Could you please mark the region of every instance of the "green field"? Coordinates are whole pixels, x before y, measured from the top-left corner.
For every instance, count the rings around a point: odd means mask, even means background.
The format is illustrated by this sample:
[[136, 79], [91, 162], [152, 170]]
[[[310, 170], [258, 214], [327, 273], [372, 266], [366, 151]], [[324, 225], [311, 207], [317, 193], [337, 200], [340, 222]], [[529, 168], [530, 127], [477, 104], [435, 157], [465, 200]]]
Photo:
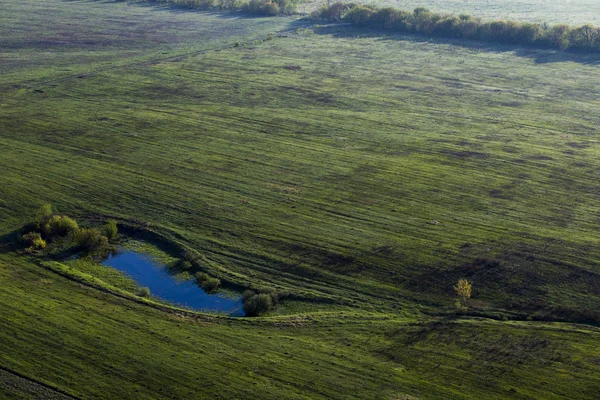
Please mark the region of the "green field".
[[[600, 56], [384, 34], [287, 18], [257, 18], [124, 3], [45, 0], [0, 3], [0, 237], [0, 397], [31, 398], [37, 381], [78, 398], [249, 398], [272, 399], [595, 398], [600, 389], [600, 298], [599, 199]], [[86, 286], [44, 268], [39, 258], [14, 250], [10, 240], [44, 202], [84, 223], [113, 217], [123, 224], [149, 227], [156, 234], [203, 256], [208, 272], [237, 287], [273, 286], [292, 295], [266, 317], [233, 319], [153, 307]], [[452, 287], [461, 277], [473, 281], [473, 296], [468, 311], [456, 312]], [[30, 391], [9, 382], [32, 379]]]
[[[374, 4], [379, 6], [392, 7], [410, 11], [418, 7], [425, 7], [433, 11], [454, 14], [464, 13], [487, 20], [508, 20], [528, 22], [546, 22], [552, 24], [563, 24], [578, 25], [591, 24], [596, 26], [600, 25], [600, 3], [595, 0], [572, 0], [568, 1], [562, 0], [358, 0], [353, 3]], [[322, 0], [316, 0], [300, 6], [298, 10], [313, 10], [326, 3]]]

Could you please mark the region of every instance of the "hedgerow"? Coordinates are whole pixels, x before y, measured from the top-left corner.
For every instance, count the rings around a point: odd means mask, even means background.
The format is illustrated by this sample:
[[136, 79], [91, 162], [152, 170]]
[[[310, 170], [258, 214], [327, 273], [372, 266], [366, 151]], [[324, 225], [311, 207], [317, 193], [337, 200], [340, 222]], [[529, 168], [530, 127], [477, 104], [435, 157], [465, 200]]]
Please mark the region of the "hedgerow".
[[315, 18], [336, 21], [344, 21], [356, 26], [369, 27], [405, 33], [414, 33], [434, 37], [469, 39], [495, 43], [514, 44], [565, 50], [573, 50], [589, 52], [600, 52], [600, 28], [589, 25], [574, 27], [563, 25], [556, 25], [552, 26], [544, 23], [523, 23], [511, 21], [486, 21], [464, 14], [458, 16], [446, 14], [435, 13], [425, 8], [416, 8], [413, 12], [409, 12], [392, 8], [380, 8], [370, 5], [360, 5], [352, 3], [342, 3], [338, 2], [314, 12], [311, 16]]
[[145, 0], [146, 2], [154, 4], [169, 4], [186, 8], [206, 10], [210, 9], [214, 9], [236, 11], [242, 11], [246, 13], [251, 14], [267, 16], [271, 16], [281, 14], [290, 14], [294, 12], [296, 8], [297, 0], [217, 0]]

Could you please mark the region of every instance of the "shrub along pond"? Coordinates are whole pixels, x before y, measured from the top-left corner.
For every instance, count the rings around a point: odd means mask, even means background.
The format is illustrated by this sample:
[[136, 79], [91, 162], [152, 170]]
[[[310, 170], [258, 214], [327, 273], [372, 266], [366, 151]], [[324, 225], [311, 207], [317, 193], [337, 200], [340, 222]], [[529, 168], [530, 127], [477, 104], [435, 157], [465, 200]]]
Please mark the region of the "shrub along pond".
[[181, 280], [168, 273], [167, 266], [158, 264], [145, 254], [130, 250], [123, 250], [117, 254], [109, 256], [102, 264], [116, 269], [125, 273], [135, 280], [137, 284], [143, 287], [147, 287], [152, 295], [174, 304], [197, 310], [221, 312], [233, 316], [244, 316], [243, 305], [241, 297], [227, 297], [220, 294], [209, 294], [199, 287], [195, 280]]
[[[231, 316], [257, 316], [267, 313], [275, 308], [281, 299], [290, 295], [286, 292], [281, 292], [271, 287], [260, 287], [247, 290], [240, 296], [226, 296], [214, 293], [219, 289], [221, 282], [219, 278], [198, 270], [197, 256], [188, 251], [183, 251], [179, 259], [168, 255], [164, 261], [158, 262], [151, 256], [153, 246], [146, 247], [143, 242], [135, 242], [135, 250], [123, 245], [124, 237], [119, 234], [116, 220], [105, 221], [103, 225], [94, 227], [80, 227], [77, 221], [64, 214], [55, 213], [50, 205], [46, 204], [36, 211], [35, 219], [20, 230], [20, 239], [25, 253], [34, 255], [42, 259], [59, 259], [67, 263], [74, 263], [73, 267], [97, 277], [102, 276], [110, 278], [107, 282], [116, 277], [98, 263], [98, 259], [103, 259], [102, 265], [110, 267], [126, 275], [131, 290], [138, 286], [136, 295], [144, 297], [154, 296], [159, 299], [192, 309], [225, 313]], [[122, 281], [125, 276], [120, 276], [118, 281]], [[170, 274], [177, 270], [179, 275]], [[193, 275], [195, 280], [189, 279]]]

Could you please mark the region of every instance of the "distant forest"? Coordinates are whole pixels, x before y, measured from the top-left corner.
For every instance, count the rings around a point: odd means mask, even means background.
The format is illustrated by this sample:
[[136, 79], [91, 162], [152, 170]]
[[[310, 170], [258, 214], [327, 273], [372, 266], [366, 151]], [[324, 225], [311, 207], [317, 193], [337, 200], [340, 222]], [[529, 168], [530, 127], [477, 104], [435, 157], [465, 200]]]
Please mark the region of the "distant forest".
[[241, 11], [250, 14], [269, 16], [274, 16], [280, 14], [291, 14], [295, 12], [298, 0], [233, 0], [142, 0], [148, 3], [155, 4], [170, 4], [185, 8], [200, 9], [214, 9], [236, 11]]

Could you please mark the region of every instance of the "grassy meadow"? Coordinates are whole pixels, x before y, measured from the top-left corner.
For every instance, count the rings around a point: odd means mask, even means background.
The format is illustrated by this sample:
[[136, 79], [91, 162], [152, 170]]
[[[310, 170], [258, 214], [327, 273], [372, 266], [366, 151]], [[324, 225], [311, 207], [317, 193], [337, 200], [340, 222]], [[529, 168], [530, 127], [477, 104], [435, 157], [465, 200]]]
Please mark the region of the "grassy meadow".
[[[598, 247], [600, 146], [600, 57], [451, 40], [435, 40], [312, 23], [291, 18], [248, 18], [236, 13], [219, 14], [129, 3], [44, 0], [17, 2], [0, 0], [0, 262], [0, 369], [58, 389], [74, 398], [250, 398], [273, 399], [594, 398], [599, 391], [600, 251]], [[43, 267], [38, 258], [12, 250], [13, 233], [29, 221], [44, 202], [84, 223], [112, 217], [123, 224], [144, 226], [203, 257], [208, 272], [237, 287], [273, 286], [292, 295], [267, 317], [235, 319], [155, 308], [74, 282]], [[473, 281], [473, 296], [468, 311], [456, 312], [452, 287], [461, 277]], [[0, 397], [27, 396], [29, 392], [11, 386], [0, 374]], [[119, 277], [82, 263], [84, 272], [126, 287]]]

